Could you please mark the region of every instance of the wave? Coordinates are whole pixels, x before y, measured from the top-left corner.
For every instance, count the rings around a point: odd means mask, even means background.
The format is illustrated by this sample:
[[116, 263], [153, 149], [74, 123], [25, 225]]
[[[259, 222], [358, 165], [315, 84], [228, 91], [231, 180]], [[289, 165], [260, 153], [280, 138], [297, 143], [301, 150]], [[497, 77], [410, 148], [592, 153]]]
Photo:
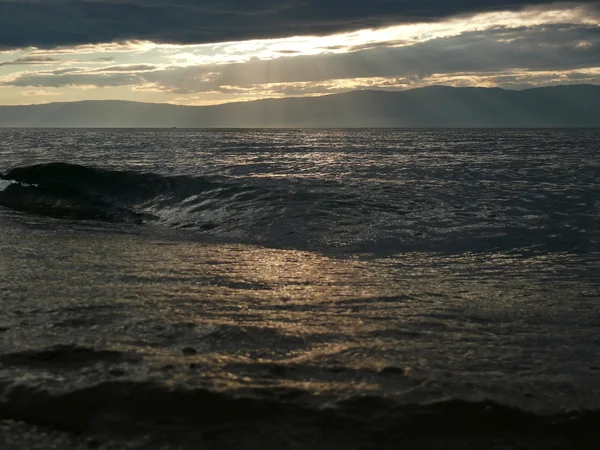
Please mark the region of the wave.
[[49, 163], [11, 169], [0, 177], [5, 188], [0, 192], [0, 205], [13, 209], [52, 217], [115, 222], [131, 222], [142, 223], [160, 218], [142, 211], [150, 206], [149, 202], [160, 198], [174, 200], [214, 188], [216, 184], [200, 179], [194, 179], [187, 177], [166, 177], [151, 173], [141, 173], [129, 171], [115, 171], [64, 163]]
[[[216, 439], [247, 438], [250, 431], [259, 435], [261, 444], [280, 448], [271, 440], [277, 436], [309, 443], [321, 436], [320, 444], [354, 445], [369, 444], [369, 448], [387, 448], [404, 440], [456, 439], [466, 441], [507, 438], [528, 442], [544, 440], [555, 443], [564, 440], [571, 444], [600, 437], [597, 425], [600, 411], [566, 411], [549, 415], [541, 415], [490, 401], [467, 401], [454, 399], [426, 404], [402, 404], [392, 399], [370, 395], [363, 395], [323, 402], [307, 392], [281, 388], [273, 388], [242, 392], [220, 391], [202, 387], [182, 387], [147, 381], [122, 381], [102, 382], [84, 387], [50, 389], [0, 381], [0, 420], [14, 420], [79, 433], [103, 431], [109, 433], [156, 433], [165, 438], [171, 431], [179, 440], [187, 432], [197, 433], [201, 438], [196, 444]], [[334, 448], [324, 445], [317, 448]]]
[[202, 232], [217, 227], [206, 218], [210, 212], [227, 207], [227, 202], [251, 200], [251, 188], [223, 180], [210, 180], [205, 177], [175, 176], [164, 176], [159, 174], [109, 170], [64, 163], [49, 163], [11, 169], [0, 177], [4, 187], [0, 194], [0, 205], [12, 209], [57, 218], [143, 224], [151, 222], [161, 222], [168, 226], [184, 228], [195, 228]]
[[0, 355], [0, 364], [4, 365], [25, 367], [32, 368], [38, 367], [45, 368], [54, 366], [64, 370], [68, 368], [80, 369], [84, 367], [96, 364], [99, 362], [110, 363], [139, 361], [142, 357], [133, 353], [127, 353], [111, 350], [98, 350], [93, 348], [69, 345], [59, 345], [51, 348], [40, 350], [34, 350]]
[[[255, 242], [285, 243], [296, 231], [316, 231], [318, 226], [306, 224], [322, 221], [335, 214], [336, 209], [349, 197], [343, 194], [329, 196], [276, 181], [179, 175], [169, 176], [152, 173], [110, 170], [63, 163], [49, 163], [15, 168], [0, 176], [5, 189], [0, 192], [0, 205], [12, 209], [50, 217], [82, 220], [161, 225], [223, 236], [248, 239]], [[297, 242], [306, 243], [311, 240], [300, 236]]]
[[600, 234], [597, 224], [597, 204], [585, 191], [568, 201], [558, 194], [552, 199], [540, 196], [534, 188], [524, 188], [515, 192], [496, 187], [474, 199], [461, 201], [456, 195], [449, 195], [447, 183], [436, 185], [419, 183], [379, 184], [371, 180], [348, 182], [314, 179], [172, 175], [97, 168], [65, 163], [51, 163], [14, 168], [0, 175], [0, 206], [49, 217], [177, 228], [227, 239], [276, 247], [356, 253], [389, 254], [414, 251], [445, 253], [514, 251], [529, 255], [550, 252], [589, 253], [598, 249]]

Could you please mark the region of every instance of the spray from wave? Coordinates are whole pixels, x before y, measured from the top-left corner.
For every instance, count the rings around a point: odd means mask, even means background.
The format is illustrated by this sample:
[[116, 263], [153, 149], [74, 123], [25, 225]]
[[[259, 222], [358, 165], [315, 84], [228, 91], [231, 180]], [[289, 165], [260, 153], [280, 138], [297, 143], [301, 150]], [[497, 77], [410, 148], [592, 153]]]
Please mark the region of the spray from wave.
[[14, 183], [13, 181], [0, 179], [0, 192], [3, 191], [9, 186]]

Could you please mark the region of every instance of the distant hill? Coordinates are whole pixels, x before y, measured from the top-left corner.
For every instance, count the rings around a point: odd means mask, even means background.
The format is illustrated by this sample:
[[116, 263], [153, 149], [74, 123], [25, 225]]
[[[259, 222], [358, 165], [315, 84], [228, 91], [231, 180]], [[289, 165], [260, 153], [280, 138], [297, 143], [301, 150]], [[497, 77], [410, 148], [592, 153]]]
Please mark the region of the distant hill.
[[357, 91], [319, 97], [272, 99], [203, 107], [197, 107], [117, 101], [89, 101], [21, 106], [0, 106], [0, 126], [5, 127], [316, 127], [600, 127], [600, 85], [570, 85], [514, 91], [495, 88], [459, 88], [436, 86], [404, 91]]

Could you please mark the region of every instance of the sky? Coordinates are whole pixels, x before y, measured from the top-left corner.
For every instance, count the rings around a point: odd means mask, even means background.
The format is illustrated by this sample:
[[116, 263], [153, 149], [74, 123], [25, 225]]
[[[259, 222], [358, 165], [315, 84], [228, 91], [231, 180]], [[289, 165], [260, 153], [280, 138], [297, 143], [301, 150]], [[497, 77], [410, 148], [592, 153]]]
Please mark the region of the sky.
[[564, 84], [600, 84], [600, 1], [486, 0], [141, 0], [0, 0], [0, 104], [11, 105], [87, 100], [112, 99], [192, 105], [205, 105], [270, 98], [325, 95], [360, 89], [402, 90], [434, 85], [495, 87], [518, 89]]

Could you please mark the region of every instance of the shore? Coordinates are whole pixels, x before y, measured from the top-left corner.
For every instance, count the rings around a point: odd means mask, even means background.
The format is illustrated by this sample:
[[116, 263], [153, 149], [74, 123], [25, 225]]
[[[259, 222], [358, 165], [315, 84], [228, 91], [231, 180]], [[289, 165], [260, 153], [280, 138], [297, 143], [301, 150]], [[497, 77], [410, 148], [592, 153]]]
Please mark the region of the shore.
[[525, 436], [505, 431], [481, 436], [475, 429], [472, 433], [441, 436], [432, 435], [399, 437], [361, 435], [360, 429], [350, 433], [345, 430], [332, 430], [328, 433], [320, 433], [290, 424], [284, 429], [274, 430], [266, 423], [263, 428], [251, 429], [234, 425], [208, 430], [176, 427], [137, 434], [122, 430], [121, 434], [107, 433], [80, 433], [68, 432], [12, 421], [0, 421], [0, 447], [4, 450], [161, 450], [233, 449], [266, 450], [272, 449], [319, 450], [351, 449], [356, 450], [394, 449], [418, 450], [571, 450], [597, 449], [597, 437], [548, 434]]

